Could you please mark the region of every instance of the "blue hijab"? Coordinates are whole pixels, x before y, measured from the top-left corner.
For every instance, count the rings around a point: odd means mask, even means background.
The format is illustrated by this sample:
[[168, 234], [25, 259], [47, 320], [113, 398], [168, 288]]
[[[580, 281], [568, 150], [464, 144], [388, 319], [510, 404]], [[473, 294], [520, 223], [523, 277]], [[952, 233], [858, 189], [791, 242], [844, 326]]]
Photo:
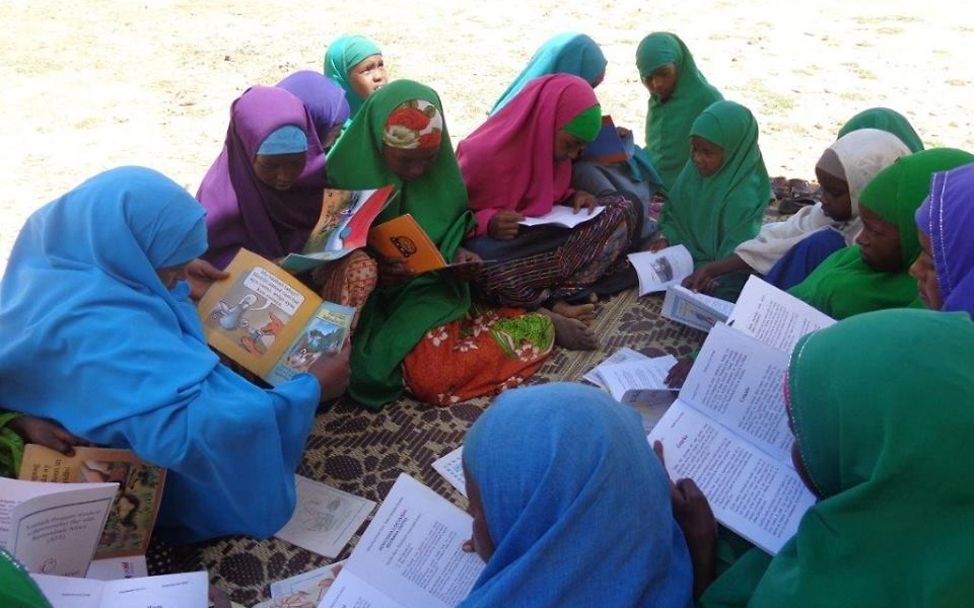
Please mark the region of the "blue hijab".
[[489, 114], [494, 114], [520, 92], [528, 82], [543, 76], [560, 73], [566, 73], [581, 77], [594, 87], [605, 72], [607, 61], [600, 47], [592, 38], [584, 34], [573, 32], [567, 32], [556, 35], [544, 43], [534, 54], [524, 69], [493, 106]]
[[159, 524], [179, 543], [236, 533], [264, 536], [272, 534], [290, 517], [294, 503], [293, 475], [317, 405], [318, 383], [307, 375], [271, 391], [260, 390], [222, 365], [204, 341], [202, 326], [184, 281], [167, 290], [155, 270], [189, 262], [207, 249], [204, 210], [182, 187], [153, 170], [126, 166], [99, 174], [32, 214], [18, 236], [0, 285], [0, 368], [4, 405], [12, 410], [53, 418], [77, 435], [95, 443], [133, 450], [140, 458], [169, 469]]
[[595, 388], [569, 383], [556, 383], [507, 391], [500, 396], [469, 430], [464, 447], [464, 463], [470, 480], [478, 486], [495, 551], [461, 608], [488, 606], [613, 606], [666, 608], [691, 606], [692, 573], [686, 541], [672, 514], [668, 477], [649, 446], [638, 415]]

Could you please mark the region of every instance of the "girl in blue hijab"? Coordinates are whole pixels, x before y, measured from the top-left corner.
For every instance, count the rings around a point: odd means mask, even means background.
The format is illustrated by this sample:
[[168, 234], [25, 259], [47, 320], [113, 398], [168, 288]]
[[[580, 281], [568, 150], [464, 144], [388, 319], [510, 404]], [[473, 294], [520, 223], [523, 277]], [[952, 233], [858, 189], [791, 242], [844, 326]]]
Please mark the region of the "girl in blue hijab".
[[272, 390], [259, 389], [225, 367], [208, 347], [184, 277], [186, 265], [207, 250], [204, 210], [183, 188], [157, 172], [145, 168], [127, 167], [103, 172], [32, 214], [19, 234], [0, 285], [0, 365], [5, 405], [17, 411], [58, 420], [71, 432], [93, 443], [133, 450], [141, 459], [169, 469], [158, 526], [174, 542], [192, 542], [230, 534], [269, 537], [287, 522], [295, 505], [294, 474], [322, 392], [320, 380], [306, 373]]
[[597, 389], [576, 384], [557, 383], [508, 391], [499, 396], [468, 432], [463, 455], [474, 537], [468, 545], [486, 559], [486, 566], [461, 608], [504, 606], [557, 607], [561, 608], [590, 606], [684, 608], [691, 605], [692, 573], [686, 541], [672, 514], [669, 481], [663, 467], [651, 451], [638, 415]]

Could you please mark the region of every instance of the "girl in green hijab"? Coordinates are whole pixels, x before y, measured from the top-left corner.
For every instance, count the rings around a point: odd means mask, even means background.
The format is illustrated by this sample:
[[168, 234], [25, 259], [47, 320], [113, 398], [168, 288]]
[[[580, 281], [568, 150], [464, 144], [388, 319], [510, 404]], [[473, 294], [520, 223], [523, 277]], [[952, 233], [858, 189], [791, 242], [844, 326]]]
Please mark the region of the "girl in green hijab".
[[[691, 160], [687, 161], [671, 191], [670, 200], [664, 205], [660, 220], [661, 238], [654, 243], [652, 250], [658, 250], [671, 245], [683, 244], [691, 252], [696, 268], [728, 256], [741, 243], [754, 237], [760, 228], [763, 214], [771, 197], [770, 183], [758, 142], [758, 126], [752, 114], [746, 107], [732, 101], [718, 101], [709, 107], [693, 122], [689, 137], [693, 150]], [[746, 279], [745, 274], [723, 276], [714, 295], [731, 300], [735, 299]]]
[[676, 35], [665, 32], [655, 32], [645, 37], [640, 43], [636, 52], [636, 62], [641, 80], [650, 93], [646, 122], [646, 150], [661, 178], [665, 189], [670, 190], [689, 159], [690, 149], [688, 139], [693, 122], [707, 107], [723, 98], [719, 91], [709, 83], [697, 68], [692, 55], [684, 43]]
[[843, 605], [860, 608], [893, 606], [968, 607], [974, 592], [974, 471], [968, 462], [968, 441], [974, 430], [974, 327], [966, 314], [913, 310], [886, 310], [856, 317], [802, 338], [792, 354], [786, 394], [796, 441], [792, 455], [808, 486], [821, 499], [803, 516], [797, 533], [773, 559], [752, 555], [721, 575], [700, 599], [699, 606], [802, 607]]
[[425, 231], [446, 260], [467, 264], [456, 269], [415, 275], [393, 261], [380, 261], [380, 284], [363, 307], [352, 350], [349, 394], [363, 405], [377, 409], [401, 396], [404, 385], [420, 400], [446, 405], [516, 385], [534, 373], [551, 351], [555, 336], [553, 321], [543, 314], [522, 315], [518, 310], [472, 308], [468, 282], [479, 267], [479, 257], [459, 246], [462, 240], [475, 225], [442, 112], [441, 101], [433, 89], [406, 79], [389, 83], [367, 99], [345, 133], [328, 155], [328, 172], [334, 188], [363, 189], [394, 185], [399, 193], [374, 221], [378, 225], [408, 212]]
[[788, 291], [837, 320], [861, 313], [887, 308], [920, 306], [915, 282], [907, 271], [919, 254], [920, 248], [914, 214], [929, 193], [932, 174], [974, 162], [974, 156], [961, 150], [942, 148], [923, 151], [900, 158], [891, 166], [879, 173], [863, 191], [860, 197], [860, 212], [863, 228], [854, 245], [833, 253], [802, 282]]
[[924, 150], [924, 144], [908, 120], [901, 114], [891, 109], [883, 107], [875, 107], [863, 111], [852, 117], [839, 131], [838, 138], [857, 130], [869, 128], [889, 132], [897, 137], [914, 153]]
[[388, 82], [384, 61], [381, 50], [374, 42], [362, 35], [343, 35], [328, 44], [324, 57], [323, 74], [340, 86], [345, 91], [350, 110], [350, 120], [354, 117], [366, 98]]

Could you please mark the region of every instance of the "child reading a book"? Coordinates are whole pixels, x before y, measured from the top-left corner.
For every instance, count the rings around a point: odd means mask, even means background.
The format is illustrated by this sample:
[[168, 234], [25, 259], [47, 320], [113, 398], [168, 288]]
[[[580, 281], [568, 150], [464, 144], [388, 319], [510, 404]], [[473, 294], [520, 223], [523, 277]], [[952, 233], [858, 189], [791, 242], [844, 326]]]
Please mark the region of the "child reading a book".
[[974, 411], [969, 406], [974, 398], [974, 327], [967, 316], [914, 310], [889, 310], [858, 316], [802, 338], [792, 354], [786, 392], [795, 441], [793, 456], [809, 487], [820, 499], [803, 517], [796, 534], [773, 559], [756, 548], [745, 554], [712, 584], [697, 605], [708, 607], [894, 606], [967, 606], [974, 591], [974, 554], [969, 550], [974, 538], [974, 472], [967, 460], [969, 438], [974, 429]]
[[[203, 257], [222, 269], [242, 246], [272, 261], [302, 250], [321, 213], [325, 182], [325, 159], [311, 115], [301, 100], [283, 88], [255, 86], [247, 90], [231, 107], [231, 118], [223, 150], [203, 179], [196, 197], [207, 210], [209, 248]], [[375, 287], [376, 263], [364, 251], [356, 250], [342, 258], [321, 265], [312, 276], [310, 285], [325, 300], [359, 309]]]
[[480, 258], [459, 245], [474, 223], [437, 94], [430, 88], [415, 82], [404, 80], [393, 82], [371, 95], [329, 155], [329, 173], [336, 187], [350, 189], [373, 188], [393, 183], [400, 192], [375, 220], [377, 225], [409, 212], [448, 261], [467, 262], [466, 266], [415, 275], [396, 260], [383, 260], [380, 266], [380, 285], [364, 305], [353, 349], [350, 395], [367, 407], [378, 408], [400, 397], [404, 387], [419, 400], [446, 405], [516, 385], [534, 373], [550, 352], [556, 339], [565, 346], [594, 339], [582, 324], [557, 315], [524, 314], [521, 310], [472, 307], [468, 281]]
[[974, 316], [974, 240], [970, 239], [974, 231], [974, 165], [968, 165], [934, 175], [930, 195], [915, 214], [921, 251], [909, 272], [917, 280], [920, 296], [927, 308], [948, 311], [965, 311]]
[[934, 173], [974, 162], [974, 155], [957, 149], [942, 148], [927, 150], [900, 158], [891, 166], [879, 173], [864, 190], [860, 198], [860, 216], [864, 225], [854, 245], [832, 254], [804, 281], [787, 291], [832, 317], [838, 319], [873, 310], [919, 305], [916, 282], [907, 272], [920, 252], [915, 213], [930, 192], [930, 182]]
[[323, 67], [324, 74], [343, 89], [350, 108], [350, 121], [356, 115], [366, 99], [388, 81], [383, 54], [376, 43], [362, 35], [342, 35], [328, 45], [324, 56]]
[[[573, 161], [601, 129], [601, 110], [591, 86], [581, 78], [563, 73], [536, 79], [458, 145], [457, 157], [469, 197], [469, 205], [477, 219], [476, 236], [464, 244], [485, 259], [494, 260], [478, 274], [476, 284], [480, 297], [490, 303], [533, 310], [543, 307], [557, 313], [590, 322], [594, 314], [593, 304], [572, 305], [568, 302], [585, 298], [593, 285], [605, 276], [617, 273], [628, 263], [624, 257], [640, 227], [640, 207], [617, 193], [597, 196], [570, 188]], [[571, 206], [576, 214], [592, 213], [598, 207], [604, 208], [596, 217], [571, 229], [544, 226], [525, 228], [518, 223], [526, 218], [547, 215], [556, 204]]]
[[183, 278], [186, 264], [207, 250], [204, 210], [182, 187], [155, 171], [134, 166], [103, 172], [34, 213], [21, 231], [0, 284], [0, 325], [31, 330], [11, 332], [0, 346], [0, 374], [4, 379], [4, 404], [13, 410], [59, 420], [72, 434], [94, 443], [131, 450], [143, 460], [168, 469], [166, 488], [158, 521], [161, 533], [174, 542], [193, 542], [230, 534], [269, 537], [288, 521], [295, 504], [294, 474], [319, 401], [342, 394], [348, 378], [347, 352], [321, 358], [309, 371], [270, 390], [262, 390], [223, 366], [206, 344], [200, 319]]
[[803, 207], [786, 220], [762, 225], [757, 236], [738, 245], [730, 255], [702, 266], [684, 281], [684, 286], [695, 291], [710, 292], [725, 274], [752, 272], [765, 275], [765, 280], [784, 290], [801, 282], [826, 258], [837, 250], [852, 244], [862, 227], [859, 217], [859, 195], [874, 176], [910, 151], [894, 134], [866, 127], [842, 136], [824, 151], [815, 167], [815, 173], [822, 190], [822, 202]]
[[[696, 118], [690, 131], [692, 154], [670, 191], [670, 198], [663, 209], [660, 220], [661, 237], [652, 245], [651, 250], [657, 251], [668, 246], [682, 244], [690, 251], [696, 268], [727, 256], [742, 242], [756, 236], [771, 196], [770, 183], [758, 142], [758, 126], [752, 114], [746, 107], [731, 101], [717, 101]], [[741, 273], [723, 278], [714, 295], [732, 301], [737, 297], [747, 277]]]
[[472, 538], [463, 549], [477, 552], [487, 564], [461, 608], [504, 606], [651, 606], [685, 608], [690, 605], [694, 575], [684, 534], [674, 517], [667, 475], [649, 448], [638, 414], [597, 389], [578, 384], [557, 383], [506, 392], [496, 399], [468, 431], [462, 453], [470, 513], [473, 517]]
[[350, 115], [350, 109], [343, 90], [336, 83], [319, 73], [308, 70], [294, 72], [276, 85], [290, 92], [303, 102], [311, 117], [322, 149], [327, 152], [337, 139]]
[[646, 150], [662, 179], [664, 188], [669, 191], [675, 185], [677, 178], [690, 158], [690, 147], [689, 140], [691, 127], [698, 116], [713, 103], [723, 99], [721, 93], [709, 83], [696, 66], [693, 56], [680, 38], [668, 32], [654, 32], [645, 37], [640, 43], [636, 51], [636, 64], [640, 79], [650, 93], [645, 128]]
[[594, 90], [602, 81], [606, 72], [607, 61], [599, 45], [588, 35], [575, 32], [565, 32], [556, 35], [544, 42], [533, 55], [524, 69], [495, 103], [488, 114], [494, 114], [515, 97], [530, 81], [544, 76], [561, 73], [574, 75], [586, 80]]

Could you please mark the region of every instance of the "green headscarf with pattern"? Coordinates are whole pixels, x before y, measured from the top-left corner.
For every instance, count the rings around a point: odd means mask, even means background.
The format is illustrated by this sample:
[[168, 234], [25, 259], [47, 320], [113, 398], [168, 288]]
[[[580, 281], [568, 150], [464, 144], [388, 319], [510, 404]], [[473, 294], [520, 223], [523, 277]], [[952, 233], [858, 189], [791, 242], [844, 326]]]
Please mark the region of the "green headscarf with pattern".
[[923, 151], [900, 158], [873, 178], [860, 195], [859, 204], [877, 214], [883, 219], [896, 225], [900, 234], [901, 266], [897, 272], [876, 271], [863, 260], [859, 245], [852, 245], [832, 254], [802, 282], [790, 289], [790, 293], [837, 319], [875, 310], [920, 305], [916, 282], [907, 272], [920, 251], [914, 214], [929, 193], [933, 174], [973, 162], [974, 156], [958, 149], [938, 148]]
[[912, 152], [918, 152], [924, 150], [924, 146], [920, 138], [908, 120], [901, 114], [891, 109], [882, 107], [876, 107], [862, 111], [849, 120], [839, 131], [837, 139], [851, 132], [862, 129], [871, 128], [882, 130], [891, 133], [901, 140]]
[[657, 69], [667, 64], [675, 64], [677, 71], [677, 82], [671, 97], [664, 104], [656, 95], [651, 95], [648, 104], [645, 132], [646, 149], [667, 190], [671, 189], [690, 156], [690, 148], [688, 139], [693, 122], [707, 107], [723, 98], [720, 92], [706, 80], [697, 68], [693, 57], [687, 47], [676, 35], [665, 32], [655, 32], [645, 37], [637, 48], [636, 61], [641, 81], [649, 76]]
[[[442, 104], [436, 92], [424, 85], [408, 80], [400, 80], [389, 83], [371, 95], [326, 159], [331, 187], [353, 190], [395, 185], [399, 194], [374, 221], [379, 224], [406, 213], [411, 214], [449, 261], [453, 258], [463, 238], [475, 224], [467, 205], [467, 194], [456, 160], [444, 118], [439, 152], [430, 169], [416, 180], [404, 181], [388, 167], [383, 157], [383, 135], [388, 117], [399, 106], [414, 99], [431, 103], [442, 117]], [[449, 273], [435, 272], [421, 275], [400, 286], [377, 288], [364, 306], [352, 344], [350, 395], [362, 404], [377, 409], [399, 397], [402, 392], [401, 362], [427, 331], [463, 316], [471, 305], [469, 286], [452, 278]]]

